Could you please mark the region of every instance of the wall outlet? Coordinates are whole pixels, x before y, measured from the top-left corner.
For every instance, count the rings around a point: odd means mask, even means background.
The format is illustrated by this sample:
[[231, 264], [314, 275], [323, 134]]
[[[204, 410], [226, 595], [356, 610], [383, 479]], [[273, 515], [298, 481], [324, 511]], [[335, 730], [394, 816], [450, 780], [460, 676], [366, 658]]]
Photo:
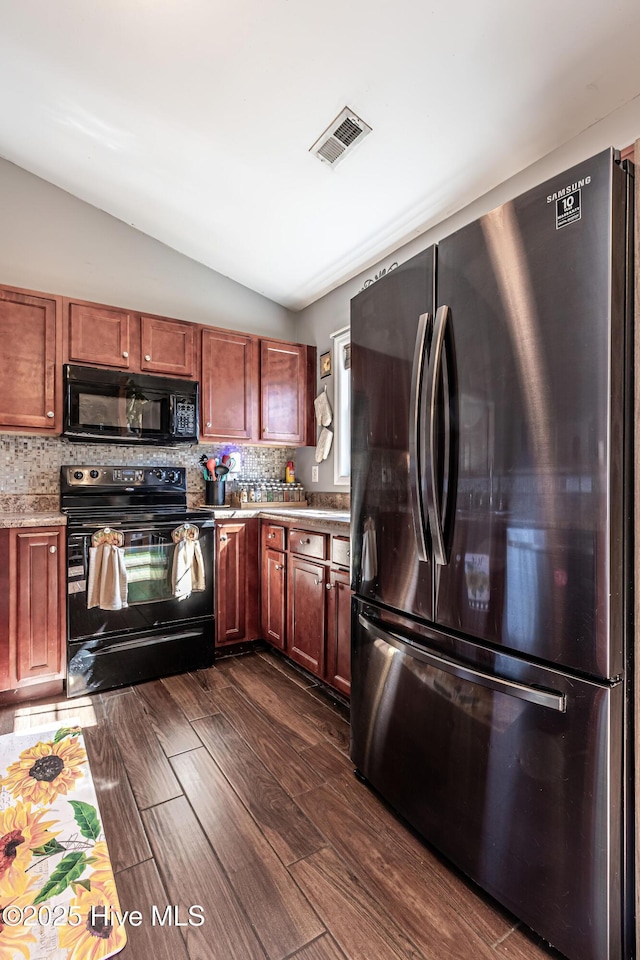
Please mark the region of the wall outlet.
[[316, 464], [315, 466], [312, 466], [311, 476], [311, 480], [315, 483], [319, 481], [319, 468]]

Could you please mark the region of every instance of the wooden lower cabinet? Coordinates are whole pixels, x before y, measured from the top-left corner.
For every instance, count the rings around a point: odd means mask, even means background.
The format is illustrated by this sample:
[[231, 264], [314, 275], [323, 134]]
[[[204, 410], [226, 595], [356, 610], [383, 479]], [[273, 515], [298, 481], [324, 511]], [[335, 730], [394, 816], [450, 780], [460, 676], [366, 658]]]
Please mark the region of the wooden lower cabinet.
[[349, 570], [337, 564], [349, 562], [349, 538], [294, 526], [287, 530], [279, 524], [263, 521], [261, 528], [261, 583], [262, 637], [299, 664], [346, 696], [350, 695], [351, 669], [351, 595]]
[[216, 647], [257, 639], [260, 633], [259, 624], [258, 538], [259, 524], [257, 517], [241, 521], [224, 521], [216, 523], [215, 638]]
[[327, 682], [349, 697], [351, 686], [351, 601], [350, 576], [347, 570], [330, 570], [327, 597], [327, 630], [325, 675]]
[[286, 632], [287, 558], [286, 554], [267, 548], [262, 554], [261, 589], [262, 631], [263, 637], [281, 650], [285, 650]]
[[295, 555], [290, 555], [288, 573], [288, 604], [289, 608], [287, 646], [287, 652], [290, 657], [315, 674], [323, 677], [324, 671], [325, 624], [325, 588], [326, 566]]
[[0, 561], [2, 568], [0, 585], [0, 690], [33, 690], [34, 685], [52, 681], [62, 681], [64, 673], [64, 651], [66, 639], [65, 569], [64, 528], [59, 527], [13, 529], [0, 531]]

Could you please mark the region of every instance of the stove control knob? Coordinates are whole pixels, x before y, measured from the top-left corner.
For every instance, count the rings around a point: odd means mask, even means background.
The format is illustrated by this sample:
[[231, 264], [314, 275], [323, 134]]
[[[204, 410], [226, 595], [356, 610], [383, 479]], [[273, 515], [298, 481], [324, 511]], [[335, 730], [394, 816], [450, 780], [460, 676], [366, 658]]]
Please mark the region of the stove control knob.
[[168, 478], [170, 482], [174, 483], [178, 481], [179, 479], [179, 473], [173, 470], [171, 470], [168, 474]]
[[98, 470], [94, 469], [90, 471], [90, 477], [93, 479], [97, 479], [100, 475]]
[[76, 470], [73, 474], [73, 478], [77, 480], [82, 480], [84, 475], [82, 471]]
[[165, 478], [165, 471], [161, 469], [158, 468], [153, 471], [154, 474], [157, 479], [161, 480]]

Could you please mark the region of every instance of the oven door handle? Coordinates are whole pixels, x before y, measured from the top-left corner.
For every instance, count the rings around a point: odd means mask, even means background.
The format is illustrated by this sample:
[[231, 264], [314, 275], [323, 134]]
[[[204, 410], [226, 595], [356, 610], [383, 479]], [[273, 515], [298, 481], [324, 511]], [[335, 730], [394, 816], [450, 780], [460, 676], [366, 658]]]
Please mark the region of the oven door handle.
[[187, 521], [179, 520], [138, 523], [127, 521], [110, 521], [106, 523], [84, 524], [80, 527], [67, 526], [68, 536], [86, 537], [107, 526], [123, 533], [135, 532], [140, 533], [152, 533], [167, 530], [172, 530], [186, 522], [196, 526], [200, 531], [214, 528], [215, 521], [213, 519], [202, 521]]

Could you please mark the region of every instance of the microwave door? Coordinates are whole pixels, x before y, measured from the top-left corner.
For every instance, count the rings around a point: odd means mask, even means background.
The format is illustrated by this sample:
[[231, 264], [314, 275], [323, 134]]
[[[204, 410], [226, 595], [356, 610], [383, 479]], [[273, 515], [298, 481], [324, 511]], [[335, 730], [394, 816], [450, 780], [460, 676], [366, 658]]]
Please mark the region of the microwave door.
[[64, 434], [79, 439], [114, 441], [126, 443], [165, 444], [194, 441], [197, 437], [197, 384], [144, 375], [135, 375], [69, 366], [65, 370], [65, 415]]

